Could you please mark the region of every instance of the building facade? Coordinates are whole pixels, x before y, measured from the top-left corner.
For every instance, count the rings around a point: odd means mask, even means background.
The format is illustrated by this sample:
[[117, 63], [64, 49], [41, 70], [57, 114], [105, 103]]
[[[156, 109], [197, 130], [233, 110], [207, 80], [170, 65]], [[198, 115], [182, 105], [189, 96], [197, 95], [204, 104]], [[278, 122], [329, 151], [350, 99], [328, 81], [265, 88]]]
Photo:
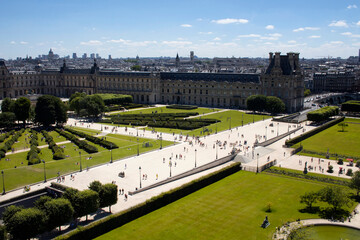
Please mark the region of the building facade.
[[95, 61], [91, 69], [72, 69], [67, 67], [65, 61], [60, 69], [49, 69], [38, 72], [8, 72], [4, 62], [0, 62], [0, 98], [8, 97], [13, 98], [26, 94], [49, 94], [61, 97], [69, 97], [76, 92], [84, 92], [88, 94], [103, 93], [115, 93], [132, 95], [135, 102], [148, 104], [161, 103], [170, 104], [174, 103], [195, 105], [211, 107], [238, 108], [246, 108], [246, 98], [252, 95], [261, 94], [268, 96], [276, 96], [283, 100], [289, 113], [303, 109], [303, 101], [304, 79], [299, 64], [299, 53], [289, 53], [283, 56], [278, 53], [269, 53], [269, 65], [265, 73], [261, 74], [201, 73], [157, 72], [125, 72], [112, 70], [100, 69]]
[[313, 91], [318, 93], [325, 92], [354, 92], [359, 91], [359, 87], [360, 83], [358, 78], [354, 72], [340, 71], [336, 71], [332, 72], [326, 72], [314, 73], [313, 78]]

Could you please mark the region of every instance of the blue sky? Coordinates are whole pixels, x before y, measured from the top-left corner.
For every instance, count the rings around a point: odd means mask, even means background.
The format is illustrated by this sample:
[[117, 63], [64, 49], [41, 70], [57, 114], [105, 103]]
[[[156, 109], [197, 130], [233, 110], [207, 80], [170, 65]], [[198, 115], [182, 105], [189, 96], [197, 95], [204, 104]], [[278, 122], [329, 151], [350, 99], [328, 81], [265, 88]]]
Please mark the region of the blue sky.
[[13, 58], [46, 54], [51, 47], [60, 56], [71, 55], [75, 52], [80, 56], [84, 53], [98, 53], [104, 58], [110, 54], [114, 57], [151, 57], [168, 56], [175, 57], [177, 53], [185, 58], [193, 50], [198, 57], [267, 57], [269, 52], [279, 51], [285, 53], [290, 51], [299, 52], [301, 57], [310, 58], [329, 57], [347, 57], [357, 55], [360, 48], [360, 0], [304, 0], [300, 1], [278, 0], [254, 0], [250, 1], [230, 0], [215, 1], [211, 0], [167, 0], [139, 0], [135, 1], [109, 0], [96, 1], [90, 0], [14, 0], [10, 1], [0, 0], [2, 10], [0, 16], [0, 58]]

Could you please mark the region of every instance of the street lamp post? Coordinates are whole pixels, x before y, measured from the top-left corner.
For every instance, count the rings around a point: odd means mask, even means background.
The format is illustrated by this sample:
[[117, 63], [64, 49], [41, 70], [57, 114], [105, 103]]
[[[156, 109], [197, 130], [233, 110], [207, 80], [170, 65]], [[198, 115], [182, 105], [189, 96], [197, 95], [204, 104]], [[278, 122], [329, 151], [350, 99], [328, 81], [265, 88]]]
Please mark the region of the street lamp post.
[[111, 156], [110, 163], [113, 163], [112, 150], [112, 143], [110, 147], [110, 152]]
[[139, 138], [137, 138], [137, 156], [139, 156]]
[[257, 168], [256, 173], [258, 173], [258, 163], [259, 157], [259, 153], [257, 153]]
[[46, 175], [45, 162], [43, 159], [42, 161], [44, 165], [44, 183], [47, 182]]
[[162, 133], [160, 133], [160, 149], [162, 149]]
[[195, 169], [197, 166], [196, 157], [197, 149], [195, 149]]
[[141, 166], [139, 166], [139, 170], [140, 180], [140, 190], [142, 187], [141, 174]]
[[[138, 136], [138, 126], [136, 127], [137, 131], [137, 138]], [[138, 124], [137, 123], [137, 125], [138, 125]]]
[[279, 134], [279, 123], [277, 123], [277, 137]]
[[254, 122], [254, 110], [253, 112], [253, 124]]
[[229, 130], [231, 130], [231, 117], [229, 117], [230, 121], [229, 122]]
[[267, 126], [265, 126], [265, 140], [267, 140]]
[[3, 183], [3, 191], [2, 195], [5, 195], [6, 194], [5, 189], [4, 175], [4, 171], [3, 170], [1, 171]]
[[218, 159], [218, 143], [216, 143], [216, 159]]
[[170, 179], [172, 176], [172, 172], [171, 171], [172, 163], [170, 159], [169, 163], [170, 175]]
[[217, 122], [219, 121], [216, 121], [216, 135], [217, 133]]
[[242, 127], [243, 125], [243, 112], [242, 114]]
[[79, 150], [80, 163], [80, 172], [82, 172], [82, 167], [81, 156], [81, 152]]

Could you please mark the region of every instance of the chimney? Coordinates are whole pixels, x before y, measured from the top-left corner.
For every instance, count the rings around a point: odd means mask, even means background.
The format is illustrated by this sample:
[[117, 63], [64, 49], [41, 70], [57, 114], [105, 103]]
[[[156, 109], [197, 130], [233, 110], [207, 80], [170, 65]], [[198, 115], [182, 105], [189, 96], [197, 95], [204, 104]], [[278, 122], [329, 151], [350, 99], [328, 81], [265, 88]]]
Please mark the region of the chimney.
[[294, 53], [290, 52], [288, 53], [287, 53], [289, 64], [290, 62], [291, 70], [294, 71], [295, 70], [294, 61], [294, 57], [293, 59]]
[[[273, 57], [273, 53], [271, 51], [269, 54], [269, 63], [270, 65]], [[360, 51], [359, 49], [359, 53], [360, 55]]]
[[299, 53], [294, 53], [294, 70], [299, 71], [300, 71], [299, 58]]
[[275, 52], [275, 65], [273, 66], [277, 67], [280, 67], [280, 52]]

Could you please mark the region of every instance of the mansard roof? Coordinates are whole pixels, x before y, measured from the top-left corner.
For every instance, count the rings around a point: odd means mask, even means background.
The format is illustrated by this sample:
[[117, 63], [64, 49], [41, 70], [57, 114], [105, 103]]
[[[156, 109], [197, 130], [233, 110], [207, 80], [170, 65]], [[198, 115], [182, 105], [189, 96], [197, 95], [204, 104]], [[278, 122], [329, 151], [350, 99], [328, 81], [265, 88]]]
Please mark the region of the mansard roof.
[[[292, 73], [292, 71], [288, 56], [286, 55], [281, 55], [280, 58], [280, 67], [283, 73], [283, 75], [291, 75]], [[272, 59], [265, 73], [268, 74], [270, 74], [275, 64], [275, 58], [272, 58]], [[294, 70], [298, 68], [300, 66], [294, 66], [295, 68]]]
[[206, 81], [210, 81], [225, 82], [223, 81], [232, 82], [242, 82], [246, 83], [250, 82], [255, 83], [259, 83], [260, 81], [260, 75], [256, 74], [241, 74], [219, 73], [179, 73], [165, 72], [161, 72], [159, 77], [163, 80], [179, 80]]
[[105, 70], [101, 70], [97, 73], [100, 75], [105, 76], [135, 76], [150, 77], [151, 73], [152, 72], [127, 72], [121, 71]]

